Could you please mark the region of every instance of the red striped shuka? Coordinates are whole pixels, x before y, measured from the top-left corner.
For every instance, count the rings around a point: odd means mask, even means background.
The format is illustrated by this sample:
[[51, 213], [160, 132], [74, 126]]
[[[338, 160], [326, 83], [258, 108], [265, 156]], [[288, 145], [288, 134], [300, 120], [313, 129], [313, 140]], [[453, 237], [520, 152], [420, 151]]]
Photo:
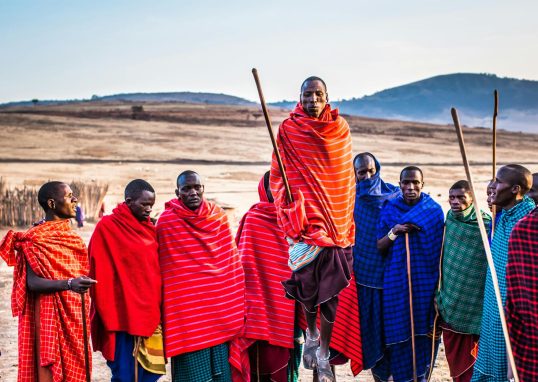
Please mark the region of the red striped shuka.
[[[236, 241], [245, 273], [245, 290], [246, 322], [241, 332], [230, 344], [230, 361], [232, 368], [232, 377], [234, 382], [250, 381], [250, 366], [248, 348], [258, 340], [266, 341], [271, 345], [290, 349], [294, 348], [295, 301], [290, 299], [286, 298], [281, 282], [290, 277], [291, 271], [287, 264], [288, 260], [288, 244], [283, 233], [277, 223], [276, 207], [268, 200], [263, 177], [259, 184], [258, 191], [260, 198], [260, 202], [253, 205], [241, 220], [236, 236]], [[287, 365], [288, 359], [283, 364]]]
[[[13, 292], [11, 297], [12, 313], [19, 319], [18, 338], [18, 382], [35, 382], [37, 373], [37, 356], [39, 352], [40, 366], [49, 368], [54, 382], [77, 382], [84, 381], [86, 377], [85, 370], [82, 307], [80, 294], [69, 290], [37, 294], [28, 291], [26, 281], [28, 264], [37, 276], [50, 280], [65, 280], [87, 275], [89, 271], [88, 253], [81, 237], [71, 229], [71, 221], [67, 220], [47, 221], [36, 226], [24, 233], [9, 231], [0, 244], [0, 255], [9, 266], [14, 266]], [[86, 314], [89, 315], [90, 299], [86, 298]], [[39, 312], [39, 326], [36, 325], [36, 311]], [[39, 348], [36, 348], [36, 334], [39, 335]], [[88, 366], [91, 371], [91, 352], [88, 346], [90, 357]], [[86, 316], [87, 328], [89, 333], [89, 317]]]
[[[307, 244], [323, 247], [336, 247], [347, 248], [354, 244], [355, 230], [353, 215], [355, 196], [355, 177], [353, 165], [351, 133], [347, 122], [328, 103], [319, 118], [313, 118], [307, 114], [299, 103], [290, 115], [280, 126], [277, 138], [278, 149], [281, 156], [294, 201], [289, 204], [276, 157], [273, 152], [270, 176], [270, 188], [275, 200], [279, 226], [287, 236], [296, 241], [303, 241]], [[330, 346], [350, 359], [353, 374], [357, 375], [362, 369], [362, 356], [356, 285], [352, 276], [348, 286], [339, 293], [338, 307]]]
[[211, 347], [225, 343], [238, 334], [244, 323], [244, 273], [225, 212], [214, 203], [204, 199], [198, 209], [192, 211], [176, 198], [165, 204], [165, 209], [157, 223], [157, 235], [159, 247], [159, 257], [163, 286], [163, 331], [165, 356], [170, 357]]
[[292, 203], [288, 203], [285, 189], [276, 157], [273, 152], [271, 168], [270, 185], [277, 209], [279, 224], [287, 236], [297, 241], [301, 240], [308, 244], [324, 247], [338, 247], [345, 248], [354, 244], [354, 222], [353, 215], [355, 196], [355, 177], [352, 159], [352, 144], [350, 130], [347, 123], [338, 113], [338, 109], [332, 110], [328, 104], [318, 119], [308, 116], [299, 103], [288, 118], [280, 126], [277, 138], [277, 143], [294, 200]]
[[506, 271], [507, 291], [506, 303], [507, 323], [517, 370], [520, 381], [525, 382], [538, 381], [538, 208], [536, 208], [517, 223], [512, 231], [509, 242], [508, 259]]

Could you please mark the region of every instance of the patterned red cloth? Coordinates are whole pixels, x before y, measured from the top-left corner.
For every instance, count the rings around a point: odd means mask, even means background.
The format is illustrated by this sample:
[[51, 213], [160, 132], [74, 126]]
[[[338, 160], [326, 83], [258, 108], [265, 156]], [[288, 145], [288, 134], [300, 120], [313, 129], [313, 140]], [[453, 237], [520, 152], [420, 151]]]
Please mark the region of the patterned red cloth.
[[507, 288], [506, 311], [508, 328], [517, 369], [520, 381], [527, 382], [538, 381], [538, 208], [536, 208], [517, 223], [510, 236], [507, 268], [506, 270]]
[[[69, 220], [43, 222], [24, 233], [9, 231], [0, 245], [0, 255], [10, 266], [14, 266], [14, 279], [12, 297], [12, 312], [19, 320], [18, 346], [19, 350], [18, 375], [18, 382], [34, 382], [36, 373], [36, 350], [39, 351], [41, 366], [50, 368], [54, 382], [79, 382], [85, 380], [85, 370], [81, 298], [80, 294], [70, 291], [41, 294], [39, 299], [40, 303], [40, 349], [35, 349], [35, 325], [34, 318], [36, 295], [26, 290], [27, 263], [37, 276], [52, 280], [63, 280], [89, 274], [88, 256], [85, 245], [81, 237], [72, 231]], [[89, 298], [86, 298], [86, 312], [89, 312]], [[87, 322], [89, 327], [89, 316]]]
[[278, 212], [279, 223], [286, 235], [295, 240], [302, 240], [306, 243], [325, 247], [329, 246], [348, 247], [354, 244], [354, 226], [353, 213], [355, 197], [355, 178], [352, 160], [352, 146], [350, 130], [346, 121], [338, 115], [338, 109], [332, 110], [328, 104], [318, 119], [308, 116], [299, 103], [288, 119], [284, 120], [280, 126], [277, 139], [278, 149], [282, 158], [286, 173], [294, 199], [293, 203], [288, 203], [284, 186], [276, 158], [273, 153], [271, 170], [270, 185]]
[[134, 216], [126, 204], [122, 203], [109, 215], [102, 218], [96, 226], [89, 245], [90, 263], [90, 276], [99, 282], [91, 289], [92, 301], [91, 321], [93, 346], [95, 351], [101, 351], [105, 359], [113, 362], [115, 353], [115, 331], [123, 331], [135, 336], [150, 337], [160, 322], [161, 291], [161, 279], [158, 255], [158, 247], [155, 228], [151, 221], [139, 222]]
[[230, 344], [230, 362], [232, 366], [232, 376], [234, 381], [250, 381], [250, 366], [248, 348], [258, 340], [265, 340], [271, 345], [293, 349], [295, 309], [295, 301], [286, 298], [281, 282], [290, 277], [291, 271], [287, 264], [289, 246], [277, 223], [276, 210], [274, 204], [268, 201], [262, 177], [258, 188], [260, 202], [252, 206], [242, 219], [235, 237], [245, 274], [245, 296], [246, 318], [245, 325], [240, 333]]
[[225, 212], [215, 204], [204, 199], [198, 210], [192, 211], [180, 201], [173, 199], [165, 204], [165, 210], [160, 217], [157, 224], [157, 232], [159, 247], [159, 256], [163, 286], [163, 323], [165, 355], [169, 357], [207, 348], [227, 342], [240, 332], [244, 322], [244, 274], [236, 247], [233, 239]]

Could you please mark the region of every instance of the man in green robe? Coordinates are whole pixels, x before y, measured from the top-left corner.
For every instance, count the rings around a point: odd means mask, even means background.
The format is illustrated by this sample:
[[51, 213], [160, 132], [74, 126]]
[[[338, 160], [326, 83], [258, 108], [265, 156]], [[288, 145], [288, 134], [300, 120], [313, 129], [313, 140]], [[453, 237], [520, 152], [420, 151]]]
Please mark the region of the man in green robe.
[[[451, 209], [447, 213], [443, 246], [442, 261], [439, 288], [436, 294], [437, 307], [442, 320], [441, 325], [446, 354], [451, 376], [454, 381], [467, 382], [471, 379], [476, 358], [476, 348], [480, 332], [485, 282], [487, 270], [487, 262], [478, 224], [476, 212], [468, 181], [460, 180], [449, 189], [449, 201]], [[482, 216], [488, 228], [491, 219], [489, 215], [482, 211]]]

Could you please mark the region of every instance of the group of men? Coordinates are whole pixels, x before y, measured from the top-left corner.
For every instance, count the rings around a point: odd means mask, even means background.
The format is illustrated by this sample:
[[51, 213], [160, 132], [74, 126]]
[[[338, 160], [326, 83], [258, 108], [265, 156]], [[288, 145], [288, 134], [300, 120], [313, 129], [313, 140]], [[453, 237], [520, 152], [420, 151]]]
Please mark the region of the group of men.
[[301, 86], [300, 102], [280, 127], [277, 138], [278, 155], [274, 152], [270, 171], [261, 178], [258, 189], [260, 200], [243, 216], [234, 239], [224, 210], [205, 198], [202, 177], [194, 171], [183, 171], [176, 180], [176, 197], [169, 200], [155, 225], [150, 216], [155, 200], [155, 190], [146, 180], [134, 179], [125, 188], [125, 200], [97, 224], [87, 249], [68, 221], [76, 215], [77, 200], [66, 183], [50, 182], [41, 187], [38, 197], [46, 219], [24, 233], [9, 232], [0, 244], [0, 256], [15, 267], [12, 300], [13, 314], [19, 317], [19, 381], [84, 381], [92, 366], [85, 331], [90, 331], [93, 349], [101, 352], [112, 372], [112, 381], [155, 381], [166, 372], [165, 358], [171, 358], [172, 381], [297, 381], [300, 358], [305, 369], [313, 370], [315, 381], [335, 381], [334, 366], [350, 361], [353, 375], [370, 368], [376, 381], [408, 381], [428, 379], [434, 364], [441, 331], [452, 378], [456, 381], [507, 381], [510, 374], [494, 291], [476, 216], [481, 213], [490, 231], [491, 244], [520, 381], [538, 381], [538, 213], [530, 196], [538, 194], [529, 171], [521, 165], [501, 166], [490, 187], [488, 200], [496, 207], [496, 220], [474, 207], [469, 183], [459, 180], [449, 190], [450, 209], [445, 219], [441, 206], [423, 191], [424, 176], [420, 167], [408, 166], [401, 171], [398, 187], [381, 180], [381, 165], [372, 153], [361, 153], [353, 159], [349, 126], [328, 103], [327, 85], [318, 77], [308, 77]]

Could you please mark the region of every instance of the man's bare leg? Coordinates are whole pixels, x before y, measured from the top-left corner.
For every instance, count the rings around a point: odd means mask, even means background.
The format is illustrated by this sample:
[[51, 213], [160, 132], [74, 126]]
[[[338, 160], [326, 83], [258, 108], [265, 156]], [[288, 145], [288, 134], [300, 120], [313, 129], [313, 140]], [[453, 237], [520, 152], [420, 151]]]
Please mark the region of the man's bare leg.
[[316, 354], [317, 358], [318, 378], [320, 382], [332, 382], [336, 380], [334, 374], [334, 369], [330, 365], [329, 357], [330, 355], [330, 351], [329, 347], [332, 336], [333, 322], [328, 321], [322, 313], [320, 319], [321, 325], [320, 332], [320, 346]]
[[307, 322], [307, 326], [306, 339], [304, 346], [303, 355], [303, 362], [305, 369], [313, 370], [317, 366], [317, 362], [316, 351], [320, 345], [320, 333], [317, 327], [316, 321], [317, 317], [317, 312], [313, 313], [309, 312], [303, 308]]

